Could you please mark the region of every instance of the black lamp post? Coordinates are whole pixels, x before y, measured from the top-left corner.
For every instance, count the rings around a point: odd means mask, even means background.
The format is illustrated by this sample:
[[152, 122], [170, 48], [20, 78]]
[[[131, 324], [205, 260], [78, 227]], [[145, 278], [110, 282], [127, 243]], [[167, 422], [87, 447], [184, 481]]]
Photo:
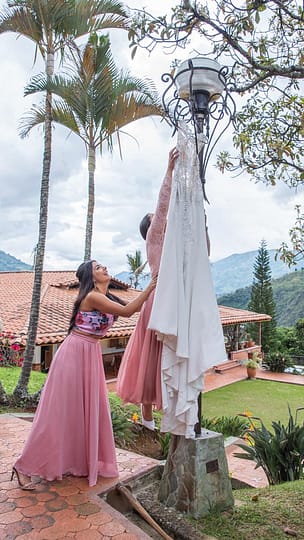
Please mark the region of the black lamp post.
[[235, 117], [236, 106], [231, 94], [235, 84], [227, 81], [228, 67], [221, 67], [217, 61], [204, 57], [197, 56], [182, 62], [172, 75], [167, 73], [162, 76], [162, 81], [170, 83], [163, 94], [162, 100], [167, 119], [174, 129], [173, 135], [178, 129], [181, 120], [192, 125], [194, 133], [197, 153], [199, 158], [200, 176], [205, 199], [207, 200], [205, 191], [206, 175], [206, 169], [212, 152], [218, 141]]
[[[220, 66], [218, 62], [209, 58], [197, 56], [181, 63], [173, 75], [167, 73], [162, 76], [163, 81], [169, 83], [163, 95], [162, 100], [167, 119], [174, 129], [173, 134], [178, 130], [181, 120], [192, 126], [195, 138], [196, 149], [199, 160], [199, 171], [204, 197], [208, 201], [205, 190], [206, 178], [206, 170], [212, 151], [221, 137], [235, 117], [236, 106], [231, 94], [235, 84], [227, 81], [228, 68]], [[201, 435], [201, 394], [198, 396], [198, 421], [195, 427], [195, 433], [197, 437]]]

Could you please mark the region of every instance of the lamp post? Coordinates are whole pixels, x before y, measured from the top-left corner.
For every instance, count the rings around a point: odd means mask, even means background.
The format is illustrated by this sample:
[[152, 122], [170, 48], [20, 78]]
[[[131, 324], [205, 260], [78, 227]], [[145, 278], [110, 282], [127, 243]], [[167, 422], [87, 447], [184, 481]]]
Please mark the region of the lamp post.
[[206, 176], [206, 170], [212, 151], [221, 137], [235, 117], [236, 106], [231, 94], [234, 87], [233, 82], [228, 82], [228, 68], [220, 66], [218, 62], [209, 58], [198, 56], [181, 62], [173, 75], [166, 73], [162, 75], [162, 81], [169, 83], [163, 94], [162, 100], [167, 119], [174, 129], [173, 134], [178, 130], [180, 122], [183, 121], [192, 125], [195, 138], [196, 148], [199, 160], [200, 176], [204, 197], [208, 201], [205, 190]]
[[[178, 129], [181, 121], [192, 125], [199, 165], [199, 173], [203, 191], [204, 199], [208, 202], [205, 189], [206, 179], [206, 171], [209, 160], [214, 148], [221, 137], [235, 117], [236, 106], [231, 94], [235, 84], [227, 81], [228, 68], [220, 66], [218, 62], [209, 58], [198, 56], [182, 62], [175, 71], [173, 75], [166, 73], [162, 75], [162, 81], [169, 83], [163, 94], [162, 101], [168, 122], [174, 128], [173, 135]], [[201, 435], [201, 392], [198, 397], [198, 420], [195, 426], [195, 434], [197, 438]]]

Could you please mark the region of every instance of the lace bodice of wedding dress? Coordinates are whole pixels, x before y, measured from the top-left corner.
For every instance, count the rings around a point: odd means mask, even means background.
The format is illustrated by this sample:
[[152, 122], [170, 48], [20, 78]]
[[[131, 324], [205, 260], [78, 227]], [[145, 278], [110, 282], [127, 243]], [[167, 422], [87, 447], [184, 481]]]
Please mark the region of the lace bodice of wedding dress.
[[161, 375], [163, 410], [161, 430], [190, 438], [195, 437], [194, 426], [197, 421], [197, 397], [203, 389], [203, 373], [212, 366], [225, 360], [226, 356], [222, 328], [212, 280], [207, 248], [203, 192], [199, 176], [199, 168], [194, 139], [185, 125], [178, 133], [178, 142], [179, 156], [175, 168], [166, 230], [153, 306], [149, 323], [149, 327], [157, 332], [163, 343]]

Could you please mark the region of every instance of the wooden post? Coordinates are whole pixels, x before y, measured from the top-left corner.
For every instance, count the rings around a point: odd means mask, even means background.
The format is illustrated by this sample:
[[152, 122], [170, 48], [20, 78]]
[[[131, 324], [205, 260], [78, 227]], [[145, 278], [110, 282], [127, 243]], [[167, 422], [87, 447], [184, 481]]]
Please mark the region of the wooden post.
[[200, 391], [198, 398], [197, 403], [198, 401], [198, 421], [195, 425], [194, 429], [196, 437], [199, 437], [201, 434], [201, 393]]

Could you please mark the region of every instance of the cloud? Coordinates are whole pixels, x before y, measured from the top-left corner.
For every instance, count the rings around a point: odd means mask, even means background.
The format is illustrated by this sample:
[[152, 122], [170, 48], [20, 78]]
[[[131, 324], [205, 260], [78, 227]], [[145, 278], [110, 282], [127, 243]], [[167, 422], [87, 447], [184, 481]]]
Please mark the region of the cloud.
[[[157, 118], [138, 121], [125, 129], [133, 137], [122, 136], [123, 160], [119, 155], [117, 143], [111, 156], [106, 149], [97, 159], [96, 180], [96, 196], [92, 255], [108, 266], [110, 272], [114, 274], [127, 269], [127, 254], [139, 249], [145, 258], [145, 246], [139, 234], [138, 225], [143, 215], [154, 210], [160, 185], [166, 168], [169, 150], [175, 143], [171, 128]], [[1, 249], [28, 263], [33, 262], [33, 250], [38, 238], [39, 201], [43, 152], [43, 129], [36, 129], [24, 140], [20, 139], [18, 132], [21, 116], [28, 111], [32, 103], [39, 103], [39, 96], [23, 98], [23, 90], [31, 76], [43, 70], [42, 61], [33, 66], [34, 45], [26, 39], [7, 34], [0, 36], [0, 66], [2, 77], [0, 108], [1, 125], [0, 134], [0, 154], [1, 200], [0, 205]], [[288, 230], [293, 224], [295, 203], [302, 197], [282, 186], [271, 188], [251, 182], [244, 176], [236, 178], [221, 175], [214, 167], [215, 155], [207, 171], [207, 194], [211, 204], [206, 207], [212, 246], [211, 260], [217, 260], [231, 254], [257, 249], [261, 239], [265, 238], [269, 248], [274, 248], [288, 238]], [[77, 137], [57, 126], [53, 130], [53, 143], [45, 269], [75, 269], [83, 259], [88, 177], [85, 147]], [[132, 62], [126, 36], [118, 31], [112, 31], [111, 38], [116, 63], [141, 77], [151, 77], [162, 92], [161, 74], [169, 71], [174, 56], [186, 57], [187, 51], [178, 51], [171, 55], [165, 54], [159, 47], [152, 54], [140, 49]], [[163, 10], [163, 3], [146, 1], [147, 9]], [[221, 140], [224, 149], [231, 140], [231, 132]], [[131, 0], [128, 5], [138, 7], [138, 0]], [[168, 10], [177, 2], [167, 1]]]

